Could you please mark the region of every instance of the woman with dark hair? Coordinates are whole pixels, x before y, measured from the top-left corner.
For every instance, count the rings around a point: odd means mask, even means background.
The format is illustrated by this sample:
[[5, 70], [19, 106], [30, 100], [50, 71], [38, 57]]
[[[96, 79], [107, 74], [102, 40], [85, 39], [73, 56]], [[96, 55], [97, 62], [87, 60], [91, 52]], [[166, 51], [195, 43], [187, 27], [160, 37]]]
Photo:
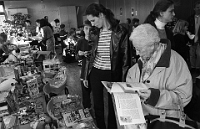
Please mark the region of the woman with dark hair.
[[9, 50], [6, 44], [5, 44], [7, 40], [7, 35], [4, 33], [0, 33], [0, 63], [4, 62], [8, 57], [9, 53]]
[[53, 29], [49, 23], [44, 19], [41, 19], [40, 22], [40, 29], [42, 37], [42, 41], [45, 45], [46, 43], [46, 50], [48, 51], [52, 51], [50, 52], [55, 53], [55, 41], [53, 33]]
[[[92, 26], [99, 28], [96, 38], [92, 47], [89, 66], [86, 66], [85, 69], [88, 70], [88, 76], [87, 74], [84, 81], [85, 86], [88, 79], [92, 90], [94, 103], [94, 107], [97, 125], [100, 129], [106, 129], [105, 121], [104, 116], [104, 98], [103, 91], [104, 87], [100, 81], [105, 81], [116, 82], [125, 81], [125, 78], [127, 71], [130, 67], [131, 57], [130, 59], [129, 50], [130, 48], [128, 38], [128, 30], [121, 25], [119, 25], [119, 20], [115, 19], [113, 14], [110, 9], [105, 8], [103, 5], [94, 3], [87, 6], [86, 13], [87, 19], [91, 22]], [[112, 101], [110, 93], [108, 95], [108, 124], [107, 129], [117, 129], [115, 115]]]
[[154, 26], [158, 31], [161, 39], [169, 39], [171, 42], [171, 48], [174, 49], [175, 49], [175, 44], [173, 38], [173, 34], [171, 30], [165, 26], [167, 23], [172, 22], [173, 19], [175, 15], [174, 10], [174, 2], [171, 0], [159, 0], [156, 4], [153, 9], [147, 17], [144, 23], [148, 23]]
[[176, 44], [176, 52], [178, 52], [185, 60], [189, 65], [189, 46], [186, 44], [189, 42], [189, 38], [187, 34], [189, 23], [187, 21], [183, 20], [178, 20], [173, 30], [174, 36], [174, 40]]

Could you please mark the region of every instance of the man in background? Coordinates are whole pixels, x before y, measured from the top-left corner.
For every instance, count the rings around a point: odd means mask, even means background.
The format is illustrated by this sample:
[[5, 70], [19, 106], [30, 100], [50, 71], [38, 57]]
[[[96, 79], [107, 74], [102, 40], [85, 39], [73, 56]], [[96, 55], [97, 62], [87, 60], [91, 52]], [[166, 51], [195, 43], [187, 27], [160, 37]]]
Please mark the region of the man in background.
[[90, 22], [91, 21], [86, 20], [84, 23], [84, 30], [83, 28], [84, 34], [85, 36], [78, 40], [77, 46], [76, 49], [76, 56], [77, 60], [82, 60], [82, 66], [80, 80], [81, 78], [82, 95], [82, 97], [83, 101], [82, 99], [83, 107], [86, 108], [91, 109], [91, 97], [90, 99], [91, 88], [88, 82], [89, 81], [85, 81], [86, 79], [84, 78], [88, 71], [87, 70], [86, 68], [85, 70], [86, 63], [89, 63], [89, 59], [87, 58], [89, 54], [89, 52], [91, 48], [90, 43], [89, 45], [90, 41], [90, 30], [92, 26]]
[[200, 49], [199, 38], [200, 38], [199, 34], [200, 18], [200, 1], [198, 1], [195, 3], [195, 7], [194, 9], [195, 13], [188, 18], [189, 26], [188, 25], [188, 30], [190, 33], [195, 35], [195, 38], [191, 40], [190, 41], [191, 46], [190, 49], [190, 62], [191, 72], [193, 72], [193, 73], [198, 71], [199, 73], [200, 71]]
[[60, 20], [58, 19], [53, 20], [51, 23], [50, 23], [53, 28], [54, 34], [55, 34], [59, 33], [60, 29]]

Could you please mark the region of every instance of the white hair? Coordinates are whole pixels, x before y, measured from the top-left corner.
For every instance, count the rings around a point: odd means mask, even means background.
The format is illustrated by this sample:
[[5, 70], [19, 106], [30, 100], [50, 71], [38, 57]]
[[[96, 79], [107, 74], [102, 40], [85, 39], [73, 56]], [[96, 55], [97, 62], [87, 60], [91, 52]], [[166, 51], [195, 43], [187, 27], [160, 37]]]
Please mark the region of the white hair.
[[133, 30], [129, 39], [132, 41], [133, 45], [141, 46], [142, 47], [146, 46], [151, 45], [160, 41], [159, 34], [157, 30], [152, 25], [148, 24], [142, 24], [140, 25]]

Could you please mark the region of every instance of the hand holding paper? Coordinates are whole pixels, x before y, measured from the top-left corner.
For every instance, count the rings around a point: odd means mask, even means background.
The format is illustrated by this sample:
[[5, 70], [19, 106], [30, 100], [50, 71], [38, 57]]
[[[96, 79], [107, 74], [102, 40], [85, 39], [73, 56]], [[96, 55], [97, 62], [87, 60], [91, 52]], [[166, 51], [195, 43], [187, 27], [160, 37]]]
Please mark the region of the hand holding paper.
[[149, 89], [142, 89], [138, 91], [138, 95], [139, 95], [141, 99], [146, 100], [150, 97], [151, 93], [151, 90]]
[[139, 90], [148, 89], [146, 85], [142, 83], [137, 83], [121, 82], [112, 82], [102, 81], [102, 83], [105, 87], [107, 90], [107, 91], [112, 93], [113, 92], [119, 92], [134, 93], [139, 92]]

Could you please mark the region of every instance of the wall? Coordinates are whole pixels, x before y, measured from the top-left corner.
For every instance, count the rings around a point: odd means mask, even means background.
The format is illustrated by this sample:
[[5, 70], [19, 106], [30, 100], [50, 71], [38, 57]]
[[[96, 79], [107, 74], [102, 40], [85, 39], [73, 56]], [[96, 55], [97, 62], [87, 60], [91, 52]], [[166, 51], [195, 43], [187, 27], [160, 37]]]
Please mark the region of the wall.
[[76, 6], [80, 8], [78, 9], [77, 10], [77, 18], [78, 26], [81, 25], [82, 25], [82, 16], [84, 13], [86, 8], [89, 4], [94, 2], [98, 2], [100, 0], [47, 0], [33, 0], [27, 1], [28, 0], [24, 1], [6, 1], [4, 2], [5, 6], [6, 9], [11, 8], [24, 8], [24, 7], [28, 8], [28, 11], [31, 16], [31, 21], [33, 21], [33, 22], [37, 19], [43, 18], [44, 16], [48, 16], [50, 21], [54, 20], [55, 18], [59, 18], [60, 16], [59, 11], [59, 7], [64, 6]]
[[[158, 0], [99, 0], [99, 3], [103, 4], [106, 7], [112, 10], [115, 15], [115, 17], [119, 19], [122, 22], [126, 22], [126, 18], [131, 18], [131, 19], [135, 17], [140, 19], [140, 23], [143, 23], [148, 14], [152, 11], [154, 6]], [[174, 0], [175, 3], [179, 3], [175, 5], [175, 11], [176, 17], [183, 19], [187, 19], [193, 12], [194, 2], [198, 0]], [[131, 15], [131, 11], [134, 10], [134, 16]], [[122, 15], [120, 15], [120, 8], [122, 8]]]
[[[115, 17], [121, 21], [122, 22], [126, 22], [126, 18], [135, 18], [135, 17], [140, 19], [140, 22], [141, 24], [152, 9], [154, 4], [156, 0], [99, 0], [99, 3], [103, 4], [106, 7], [111, 9], [115, 15]], [[122, 8], [122, 13], [120, 16], [120, 8]], [[133, 10], [133, 15], [132, 15], [131, 11], [132, 12]]]

